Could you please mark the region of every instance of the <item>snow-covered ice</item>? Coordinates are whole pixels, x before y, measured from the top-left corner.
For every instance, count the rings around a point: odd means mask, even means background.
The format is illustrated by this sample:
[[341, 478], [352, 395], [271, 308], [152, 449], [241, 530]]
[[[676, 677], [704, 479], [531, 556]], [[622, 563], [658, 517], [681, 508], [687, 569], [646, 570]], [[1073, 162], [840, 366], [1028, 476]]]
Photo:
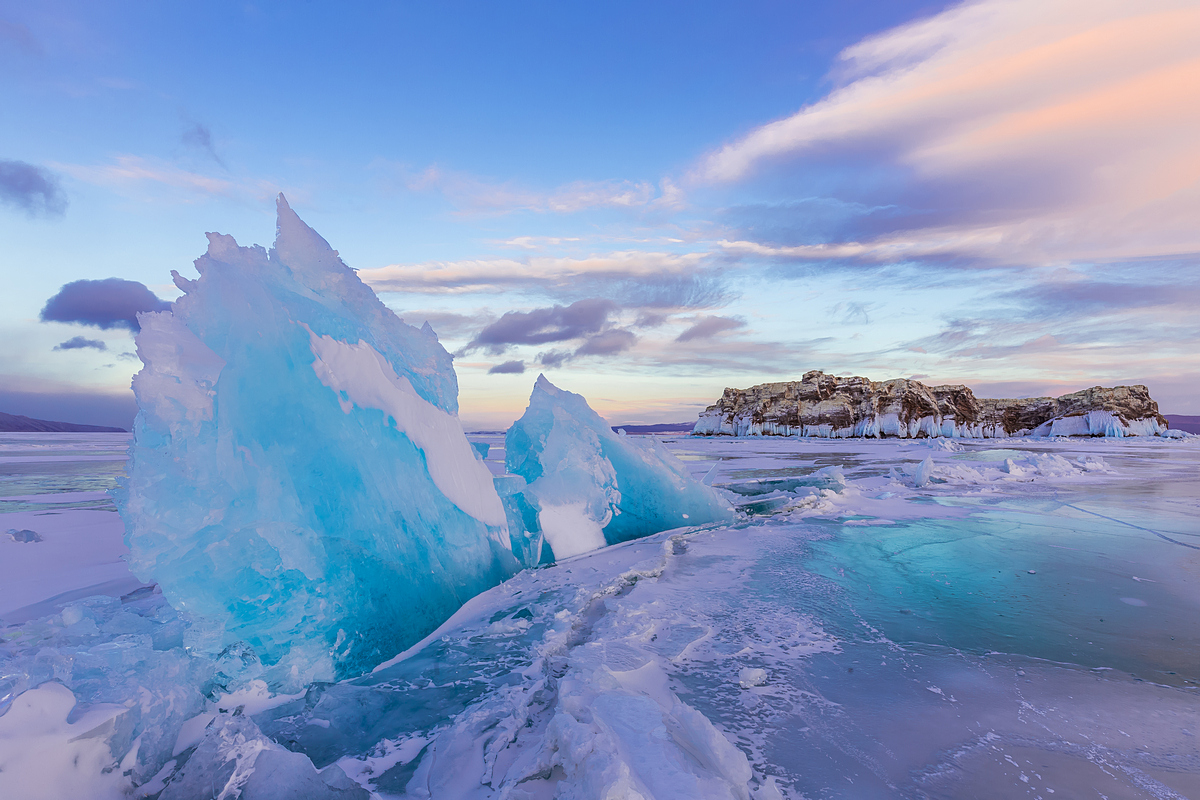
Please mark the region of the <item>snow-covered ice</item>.
[[[1200, 449], [1194, 440], [994, 441], [943, 449], [912, 442], [679, 438], [663, 442], [697, 479], [706, 477], [742, 509], [735, 522], [681, 528], [601, 549], [518, 575], [473, 598], [432, 634], [364, 676], [273, 695], [262, 680], [236, 681], [244, 653], [216, 662], [183, 652], [186, 621], [151, 587], [130, 596], [48, 601], [55, 614], [7, 626], [0, 649], [0, 673], [31, 675], [1, 694], [41, 709], [41, 766], [67, 754], [80, 771], [37, 785], [44, 797], [71, 797], [71, 780], [106, 791], [185, 798], [200, 774], [217, 776], [232, 798], [273, 796], [510, 798], [623, 796], [668, 797], [962, 797], [1087, 796], [1163, 798], [1196, 796], [1200, 780], [1193, 735], [1200, 721], [1194, 653], [1200, 644], [1200, 596], [1191, 577], [1197, 565]], [[46, 501], [26, 526], [52, 535], [60, 518], [105, 512]], [[74, 743], [71, 725], [82, 719], [112, 728]], [[3, 756], [28, 758], [28, 741], [2, 738]], [[504, 457], [500, 436], [473, 436], [490, 444], [489, 467]], [[14, 504], [26, 510], [40, 494], [24, 483]], [[0, 774], [0, 795], [13, 786], [18, 770]]]

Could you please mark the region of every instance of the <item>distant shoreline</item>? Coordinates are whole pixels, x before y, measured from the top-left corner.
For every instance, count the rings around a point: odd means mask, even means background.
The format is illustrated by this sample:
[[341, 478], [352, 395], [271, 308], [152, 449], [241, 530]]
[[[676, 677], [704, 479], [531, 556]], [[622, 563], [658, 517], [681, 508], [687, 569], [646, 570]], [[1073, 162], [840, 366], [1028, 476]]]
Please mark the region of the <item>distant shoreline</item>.
[[14, 415], [0, 412], [0, 432], [7, 433], [128, 433], [126, 429], [116, 427], [102, 426], [43, 420], [20, 415]]

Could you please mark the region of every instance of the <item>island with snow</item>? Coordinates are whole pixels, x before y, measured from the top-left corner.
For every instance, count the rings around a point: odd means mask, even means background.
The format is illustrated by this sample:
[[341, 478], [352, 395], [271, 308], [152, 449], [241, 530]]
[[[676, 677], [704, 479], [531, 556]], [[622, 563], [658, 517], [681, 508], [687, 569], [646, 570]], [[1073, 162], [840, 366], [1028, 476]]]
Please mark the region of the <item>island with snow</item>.
[[1002, 438], [1018, 436], [1174, 436], [1146, 386], [1094, 387], [1055, 398], [995, 399], [977, 398], [966, 385], [926, 385], [914, 379], [895, 379], [877, 382], [864, 377], [838, 377], [816, 370], [805, 373], [801, 380], [761, 384], [745, 389], [726, 388], [721, 398], [702, 413], [692, 432], [698, 435], [755, 436], [760, 435], [832, 438]]

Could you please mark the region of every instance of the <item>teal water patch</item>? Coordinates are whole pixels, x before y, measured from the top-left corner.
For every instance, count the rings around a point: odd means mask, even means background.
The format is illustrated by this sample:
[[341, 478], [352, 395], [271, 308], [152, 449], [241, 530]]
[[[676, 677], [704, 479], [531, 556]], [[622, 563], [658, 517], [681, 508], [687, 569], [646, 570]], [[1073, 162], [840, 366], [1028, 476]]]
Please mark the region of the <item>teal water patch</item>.
[[43, 503], [20, 501], [7, 501], [0, 498], [0, 515], [12, 513], [31, 511], [53, 514], [69, 510], [109, 510], [115, 512], [116, 508], [111, 499], [94, 500], [69, 503]]
[[85, 491], [110, 491], [116, 488], [118, 479], [125, 475], [125, 460], [108, 461], [33, 461], [13, 463], [0, 463], [0, 498], [27, 495]]
[[809, 567], [843, 589], [854, 611], [894, 643], [941, 646], [978, 654], [1000, 652], [1094, 668], [1109, 668], [1162, 684], [1185, 686], [1200, 684], [1200, 663], [1194, 656], [1200, 646], [1200, 597], [1194, 577], [1200, 567], [1200, 552], [1154, 536], [1151, 531], [1081, 512], [1078, 508], [1051, 500], [979, 510], [966, 520], [924, 520], [896, 525], [835, 530], [829, 538], [812, 543]]

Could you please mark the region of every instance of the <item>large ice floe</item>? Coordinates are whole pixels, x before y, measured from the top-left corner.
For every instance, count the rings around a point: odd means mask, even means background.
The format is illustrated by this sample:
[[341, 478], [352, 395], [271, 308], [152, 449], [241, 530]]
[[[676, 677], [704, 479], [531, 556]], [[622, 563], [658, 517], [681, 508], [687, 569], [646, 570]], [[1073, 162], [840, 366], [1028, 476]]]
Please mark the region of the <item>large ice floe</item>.
[[538, 376], [525, 414], [511, 426], [505, 438], [507, 470], [526, 484], [523, 489], [507, 493], [512, 525], [543, 536], [552, 558], [564, 558], [668, 529], [732, 520], [732, 508], [713, 490], [690, 477], [684, 464], [670, 454], [657, 439], [620, 436], [579, 395], [555, 387], [543, 376]]
[[209, 234], [209, 251], [195, 262], [198, 280], [172, 275], [184, 294], [169, 311], [141, 315], [137, 347], [145, 366], [133, 381], [139, 407], [127, 483], [117, 499], [126, 522], [131, 568], [143, 580], [157, 582], [172, 605], [194, 617], [188, 645], [215, 656], [227, 647], [244, 647], [276, 687], [291, 688], [361, 672], [419, 640], [469, 598], [514, 573], [518, 567], [507, 536], [505, 512], [488, 470], [465, 437], [457, 418], [457, 382], [450, 357], [429, 327], [418, 329], [401, 321], [279, 197], [277, 241], [271, 250], [240, 246], [229, 236]]

